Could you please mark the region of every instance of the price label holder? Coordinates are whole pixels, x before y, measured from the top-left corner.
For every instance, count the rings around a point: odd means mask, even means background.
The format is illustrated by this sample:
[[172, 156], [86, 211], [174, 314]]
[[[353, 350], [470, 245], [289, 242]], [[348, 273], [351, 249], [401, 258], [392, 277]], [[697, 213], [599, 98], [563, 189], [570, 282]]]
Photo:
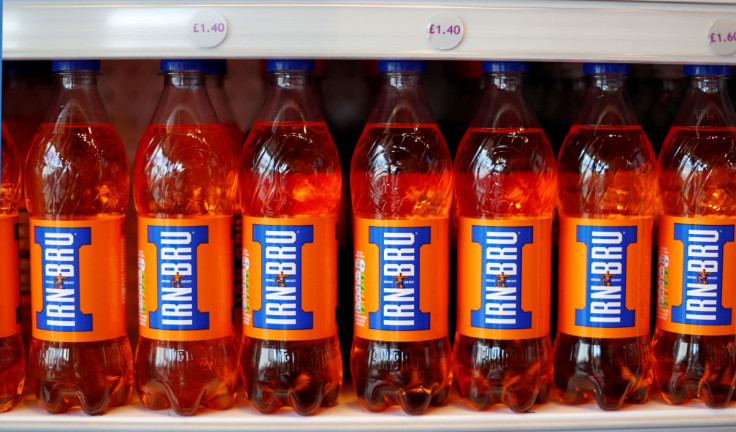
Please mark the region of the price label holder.
[[428, 20], [425, 31], [425, 35], [430, 45], [434, 48], [440, 50], [449, 50], [454, 48], [459, 45], [463, 38], [464, 34], [464, 25], [458, 16], [451, 13], [442, 12], [434, 15]]
[[190, 40], [196, 45], [203, 48], [212, 48], [222, 43], [227, 35], [228, 29], [227, 21], [223, 15], [217, 11], [209, 9], [197, 11], [189, 21], [188, 32]]
[[711, 50], [718, 55], [729, 56], [736, 53], [736, 19], [717, 19], [710, 28], [707, 35], [707, 42]]

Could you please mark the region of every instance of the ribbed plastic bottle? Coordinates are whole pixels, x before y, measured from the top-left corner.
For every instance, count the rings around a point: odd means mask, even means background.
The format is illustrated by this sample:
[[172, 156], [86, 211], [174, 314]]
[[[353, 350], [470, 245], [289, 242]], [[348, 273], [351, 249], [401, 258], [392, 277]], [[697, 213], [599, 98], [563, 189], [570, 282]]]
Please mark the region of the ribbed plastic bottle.
[[267, 65], [270, 83], [265, 102], [246, 141], [240, 173], [240, 185], [243, 221], [244, 301], [243, 320], [244, 336], [240, 358], [242, 377], [251, 406], [261, 412], [270, 413], [288, 404], [301, 415], [311, 414], [321, 407], [335, 405], [342, 385], [342, 359], [337, 333], [336, 313], [337, 299], [337, 237], [336, 228], [342, 182], [338, 152], [320, 112], [310, 80], [315, 62], [308, 60], [268, 60]]
[[[236, 163], [240, 161], [242, 149], [245, 137], [235, 117], [224, 87], [224, 79], [227, 72], [227, 60], [221, 59], [214, 60], [204, 60], [206, 69], [206, 87], [215, 112], [226, 136], [232, 148]], [[239, 193], [236, 192], [233, 207], [233, 297], [234, 305], [233, 312], [234, 338], [237, 348], [242, 338], [242, 221], [239, 209]]]
[[454, 345], [455, 375], [464, 402], [473, 409], [484, 410], [495, 404], [505, 404], [515, 411], [524, 412], [546, 400], [552, 379], [552, 346], [550, 336], [550, 305], [552, 222], [556, 191], [556, 167], [552, 149], [526, 97], [524, 79], [529, 67], [526, 62], [483, 62], [485, 89], [478, 109], [460, 144], [455, 160], [454, 183], [456, 213], [458, 217], [457, 328]]
[[45, 118], [33, 139], [25, 167], [25, 191], [27, 208], [30, 216], [31, 246], [32, 339], [29, 356], [29, 375], [37, 400], [44, 410], [57, 414], [79, 405], [87, 414], [101, 414], [128, 401], [133, 381], [133, 360], [126, 327], [125, 216], [129, 193], [129, 182], [126, 152], [105, 111], [96, 83], [100, 61], [61, 61], [53, 61], [52, 68], [56, 75], [57, 89]]
[[690, 65], [684, 68], [689, 84], [682, 106], [665, 140], [658, 161], [659, 248], [657, 281], [658, 285], [656, 328], [652, 344], [656, 377], [664, 399], [671, 404], [681, 404], [699, 398], [711, 407], [722, 407], [731, 401], [736, 383], [736, 354], [733, 349], [736, 338], [736, 279], [734, 233], [736, 218], [736, 115], [725, 86], [731, 67]]
[[650, 144], [633, 113], [625, 87], [625, 81], [629, 68], [627, 64], [593, 63], [583, 66], [589, 81], [579, 115], [566, 137], [558, 156], [559, 288], [558, 332], [555, 340], [554, 375], [560, 399], [567, 404], [578, 404], [593, 400], [603, 409], [618, 409], [624, 402], [639, 403], [646, 401], [652, 374], [649, 334], [652, 215], [655, 189], [655, 158]]
[[351, 352], [350, 367], [359, 402], [368, 411], [381, 411], [398, 404], [408, 414], [421, 414], [431, 405], [444, 405], [447, 401], [451, 386], [452, 355], [448, 337], [448, 291], [449, 217], [452, 198], [452, 163], [447, 146], [432, 116], [420, 80], [424, 65], [421, 61], [381, 60], [378, 64], [382, 82], [377, 101], [354, 151], [349, 175], [353, 208], [354, 255], [354, 337]]
[[139, 142], [134, 169], [134, 197], [138, 215], [139, 301], [139, 339], [136, 354], [136, 385], [141, 402], [149, 409], [172, 408], [179, 415], [193, 415], [200, 406], [216, 409], [227, 409], [233, 405], [237, 376], [237, 355], [234, 342], [232, 319], [233, 295], [232, 224], [233, 205], [237, 179], [236, 163], [230, 143], [225, 137], [205, 88], [204, 62], [197, 60], [162, 60], [161, 66], [164, 76], [164, 89], [147, 130]]
[[20, 296], [19, 287], [18, 198], [21, 194], [21, 185], [20, 166], [17, 161], [17, 151], [10, 135], [3, 123], [0, 135], [0, 413], [9, 410], [19, 401], [24, 385], [26, 366], [25, 350], [21, 335]]

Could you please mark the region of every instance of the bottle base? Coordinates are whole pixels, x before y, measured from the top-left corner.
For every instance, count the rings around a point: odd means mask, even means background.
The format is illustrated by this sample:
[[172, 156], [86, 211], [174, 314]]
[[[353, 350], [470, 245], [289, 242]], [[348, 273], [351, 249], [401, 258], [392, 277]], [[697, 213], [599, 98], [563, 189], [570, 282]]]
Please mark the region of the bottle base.
[[248, 395], [250, 406], [258, 412], [266, 414], [272, 413], [286, 406], [290, 406], [299, 415], [312, 415], [321, 408], [326, 408], [336, 405], [342, 386], [329, 382], [317, 382], [313, 381], [291, 389], [274, 389], [272, 382], [255, 382], [248, 385]]
[[234, 407], [235, 395], [234, 390], [223, 384], [204, 385], [198, 393], [189, 398], [177, 397], [176, 393], [166, 384], [162, 382], [150, 381], [139, 387], [138, 394], [141, 402], [145, 408], [156, 411], [170, 409], [179, 416], [189, 416], [193, 415], [202, 407], [214, 410], [226, 410]]

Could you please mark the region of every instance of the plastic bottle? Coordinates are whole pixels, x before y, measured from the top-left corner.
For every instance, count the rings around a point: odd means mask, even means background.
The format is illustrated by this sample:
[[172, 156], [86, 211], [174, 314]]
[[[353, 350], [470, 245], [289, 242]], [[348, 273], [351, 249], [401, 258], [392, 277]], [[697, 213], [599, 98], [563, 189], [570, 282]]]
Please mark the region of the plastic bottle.
[[736, 332], [736, 277], [734, 273], [734, 228], [736, 221], [736, 115], [729, 98], [726, 83], [731, 68], [726, 66], [685, 66], [685, 73], [691, 78], [682, 106], [665, 140], [658, 161], [658, 204], [660, 213], [657, 316], [653, 347], [656, 377], [664, 399], [671, 404], [681, 404], [698, 397], [711, 407], [724, 407], [731, 399], [736, 383], [736, 354], [733, 349]]
[[336, 323], [337, 289], [337, 245], [336, 226], [341, 194], [341, 173], [338, 152], [317, 105], [310, 78], [315, 62], [307, 60], [269, 60], [267, 66], [270, 76], [270, 85], [265, 102], [246, 141], [240, 173], [240, 186], [243, 217], [243, 247], [245, 298], [243, 316], [244, 336], [241, 354], [241, 374], [251, 405], [259, 412], [270, 413], [289, 403], [298, 414], [311, 414], [321, 407], [336, 404], [342, 383], [342, 361]]
[[[16, 160], [22, 173], [33, 136], [42, 122], [53, 91], [53, 80], [50, 79], [51, 61], [3, 61], [3, 86], [2, 121], [15, 145], [17, 153]], [[30, 238], [28, 214], [23, 193], [18, 193], [19, 239], [19, 276], [21, 311], [21, 332], [25, 348], [30, 346], [31, 328], [30, 261]]]
[[[207, 91], [218, 119], [231, 146], [236, 162], [240, 161], [242, 149], [245, 137], [237, 122], [224, 88], [224, 78], [227, 73], [227, 61], [222, 59], [215, 60], [205, 60], [206, 74], [206, 83]], [[236, 193], [233, 207], [234, 211], [233, 218], [233, 295], [234, 305], [233, 312], [234, 338], [237, 348], [242, 338], [242, 221], [239, 209], [239, 193]]]
[[423, 413], [429, 405], [442, 405], [447, 402], [451, 384], [451, 350], [448, 337], [448, 230], [452, 193], [451, 159], [445, 142], [431, 114], [420, 80], [424, 62], [385, 60], [379, 62], [382, 84], [377, 101], [357, 145], [351, 162], [350, 181], [354, 218], [355, 275], [354, 336], [350, 361], [351, 372], [360, 404], [367, 410], [379, 411], [396, 404], [409, 414]]
[[536, 403], [546, 401], [552, 379], [552, 346], [550, 336], [551, 234], [556, 187], [556, 168], [552, 149], [526, 97], [523, 76], [528, 70], [528, 62], [483, 62], [485, 90], [477, 112], [461, 142], [455, 160], [455, 204], [458, 217], [458, 293], [457, 330], [454, 346], [456, 377], [461, 395], [468, 406], [480, 411], [500, 402], [519, 412], [529, 411]]
[[148, 128], [139, 142], [134, 169], [134, 195], [138, 217], [139, 273], [139, 324], [140, 334], [136, 355], [136, 385], [141, 402], [149, 409], [171, 408], [179, 415], [193, 415], [201, 405], [213, 409], [227, 409], [233, 405], [237, 375], [237, 355], [233, 338], [232, 225], [233, 201], [237, 179], [235, 158], [216, 116], [205, 87], [204, 63], [198, 60], [161, 60], [165, 83], [163, 92]]
[[53, 61], [52, 68], [56, 73], [57, 88], [46, 116], [32, 142], [25, 168], [25, 184], [26, 202], [30, 217], [31, 252], [32, 338], [29, 356], [29, 374], [38, 402], [44, 410], [57, 414], [79, 405], [87, 414], [102, 414], [112, 407], [127, 403], [132, 388], [133, 370], [132, 354], [126, 327], [125, 264], [125, 213], [128, 202], [129, 184], [126, 152], [105, 111], [96, 83], [99, 61], [61, 61]]
[[651, 237], [655, 179], [653, 150], [634, 115], [625, 88], [625, 78], [629, 68], [627, 64], [585, 64], [585, 73], [590, 75], [585, 97], [579, 114], [563, 144], [558, 157], [559, 289], [558, 333], [555, 340], [554, 375], [560, 398], [564, 403], [575, 404], [595, 400], [602, 409], [618, 409], [623, 402], [640, 403], [646, 401], [652, 374], [649, 340]]
[[19, 255], [18, 234], [18, 197], [21, 193], [20, 167], [17, 161], [17, 151], [10, 135], [3, 123], [0, 135], [0, 273], [0, 413], [11, 409], [20, 399], [24, 384], [26, 364], [25, 351], [21, 335], [20, 304], [18, 259]]

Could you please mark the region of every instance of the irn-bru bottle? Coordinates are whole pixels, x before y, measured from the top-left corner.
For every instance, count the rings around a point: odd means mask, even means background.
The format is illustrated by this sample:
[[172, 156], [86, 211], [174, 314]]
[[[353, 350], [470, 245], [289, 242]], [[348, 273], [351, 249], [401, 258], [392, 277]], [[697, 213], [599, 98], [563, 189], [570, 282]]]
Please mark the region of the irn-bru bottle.
[[734, 349], [736, 334], [736, 246], [734, 236], [736, 216], [736, 115], [726, 88], [726, 79], [730, 74], [730, 66], [685, 66], [685, 73], [690, 76], [690, 82], [680, 111], [664, 143], [658, 160], [659, 236], [658, 289], [656, 329], [652, 344], [656, 365], [655, 372], [664, 400], [678, 405], [697, 397], [711, 407], [722, 407], [730, 401], [736, 384], [736, 353]]
[[[242, 147], [244, 140], [244, 134], [237, 122], [224, 88], [224, 78], [227, 72], [227, 61], [222, 59], [203, 60], [206, 70], [206, 83], [207, 91], [216, 114], [231, 148], [236, 161], [240, 161]], [[242, 333], [242, 221], [239, 209], [239, 194], [235, 193], [233, 208], [233, 292], [234, 307], [233, 311], [234, 339], [237, 347], [240, 342]]]
[[136, 385], [141, 402], [149, 409], [171, 408], [180, 415], [193, 415], [200, 405], [215, 409], [227, 409], [233, 405], [237, 375], [237, 362], [232, 323], [233, 290], [232, 281], [232, 223], [233, 201], [237, 179], [235, 158], [216, 116], [205, 87], [204, 63], [197, 60], [162, 60], [161, 65], [165, 81], [164, 89], [149, 126], [139, 143], [134, 168], [134, 196], [138, 217], [139, 273], [139, 323], [140, 335], [136, 353]]
[[241, 354], [241, 373], [251, 405], [260, 412], [272, 412], [289, 403], [298, 414], [311, 414], [320, 407], [335, 405], [342, 383], [342, 359], [337, 334], [336, 314], [337, 298], [337, 245], [336, 226], [341, 194], [341, 173], [338, 153], [320, 112], [309, 80], [315, 62], [307, 60], [268, 60], [267, 65], [271, 81], [265, 102], [246, 141], [240, 173], [240, 185], [243, 220], [244, 303], [243, 318], [244, 335]]
[[447, 402], [451, 384], [451, 350], [448, 337], [448, 230], [452, 193], [452, 163], [447, 146], [431, 114], [420, 80], [424, 62], [385, 60], [379, 62], [382, 84], [377, 101], [356, 147], [351, 164], [350, 181], [354, 219], [354, 308], [354, 336], [350, 361], [351, 372], [360, 404], [367, 410], [379, 411], [398, 404], [407, 414], [423, 413], [429, 405], [442, 405]]
[[125, 216], [129, 191], [127, 159], [124, 147], [108, 118], [96, 86], [96, 76], [100, 65], [99, 61], [53, 61], [52, 68], [56, 73], [57, 89], [45, 119], [33, 139], [25, 167], [25, 184], [26, 202], [30, 217], [31, 253], [32, 339], [29, 356], [29, 374], [38, 402], [47, 412], [58, 413], [79, 405], [87, 414], [102, 414], [111, 407], [126, 404], [132, 388], [133, 372], [132, 354], [126, 327], [125, 264]]
[[17, 161], [17, 151], [10, 135], [3, 123], [0, 135], [0, 302], [0, 412], [7, 411], [19, 401], [25, 378], [25, 350], [21, 335], [18, 255], [19, 251], [18, 238], [18, 197], [21, 193], [20, 167]]
[[552, 355], [550, 333], [551, 235], [556, 186], [556, 169], [552, 149], [526, 98], [522, 74], [528, 72], [528, 62], [484, 62], [485, 90], [477, 113], [461, 142], [455, 160], [455, 202], [458, 218], [458, 291], [457, 330], [454, 347], [456, 374], [461, 396], [473, 409], [485, 409], [494, 404], [503, 403], [518, 412], [529, 411], [536, 402], [545, 402], [552, 379]]
[[655, 175], [654, 170], [655, 159], [651, 146], [633, 113], [625, 88], [625, 77], [629, 69], [628, 64], [585, 64], [585, 73], [590, 75], [585, 97], [579, 114], [563, 143], [558, 159], [559, 263], [559, 295], [558, 332], [555, 342], [554, 375], [560, 398], [565, 403], [576, 404], [595, 400], [602, 409], [618, 409], [623, 402], [640, 403], [645, 402], [652, 377], [649, 336], [651, 238]]

